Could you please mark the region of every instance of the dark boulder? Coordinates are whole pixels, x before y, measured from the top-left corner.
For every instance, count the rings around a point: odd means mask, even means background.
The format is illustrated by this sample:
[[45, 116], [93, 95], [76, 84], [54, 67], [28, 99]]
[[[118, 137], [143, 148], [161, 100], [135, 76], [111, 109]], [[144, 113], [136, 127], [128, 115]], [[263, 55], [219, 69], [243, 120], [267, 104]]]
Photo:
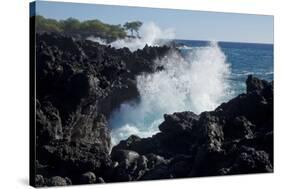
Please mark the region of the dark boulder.
[[112, 152], [112, 153], [116, 150], [124, 149], [134, 151], [142, 155], [143, 155], [157, 151], [157, 149], [159, 145], [157, 140], [154, 140], [154, 138], [141, 138], [135, 135], [131, 135], [127, 140], [123, 140], [117, 145], [113, 147]]
[[174, 134], [176, 134], [184, 132], [190, 132], [195, 125], [199, 118], [200, 117], [192, 112], [182, 112], [180, 113], [175, 113], [170, 115], [166, 114], [164, 114], [164, 122], [159, 125], [159, 129], [161, 132], [169, 134], [169, 133]]
[[105, 183], [104, 179], [102, 177], [98, 177], [96, 181], [96, 183], [100, 183], [99, 184]]
[[126, 150], [115, 150], [113, 151], [112, 151], [111, 155], [111, 159], [114, 161], [121, 162], [125, 160], [126, 160], [130, 163], [135, 161], [135, 160], [139, 158], [139, 154], [137, 152]]
[[147, 154], [146, 156], [148, 159], [147, 165], [149, 169], [151, 169], [157, 166], [158, 165], [162, 164], [166, 164], [168, 163], [166, 159], [161, 156], [155, 154], [149, 153], [151, 154]]
[[126, 181], [137, 180], [146, 172], [147, 168], [147, 164], [148, 160], [145, 156], [141, 156], [137, 153], [133, 151], [125, 150], [115, 150], [115, 151], [111, 153], [112, 160], [117, 161], [118, 163], [115, 169], [113, 174], [115, 182], [116, 181]]
[[239, 117], [235, 117], [234, 120], [233, 120], [224, 126], [224, 130], [225, 136], [226, 137], [233, 139], [238, 138], [253, 138], [253, 130], [255, 129], [255, 125], [248, 121], [246, 117], [242, 116], [237, 116]]
[[272, 115], [273, 109], [272, 104], [262, 95], [258, 93], [254, 92], [255, 93], [243, 94], [239, 95], [233, 99], [226, 103], [221, 104], [215, 111], [226, 120], [231, 120], [235, 118], [235, 117], [242, 116], [246, 117], [250, 122], [258, 126], [258, 125], [262, 125], [262, 123], [269, 120]]
[[[77, 118], [71, 122], [73, 126], [69, 132], [69, 136], [70, 134], [69, 140], [72, 142], [78, 142], [90, 144], [98, 145], [103, 148], [104, 148], [105, 151], [109, 151], [111, 143], [110, 133], [109, 131], [108, 124], [105, 117], [101, 114], [96, 116], [91, 113], [83, 112], [79, 113], [77, 113]], [[92, 107], [89, 107], [89, 111], [95, 112], [92, 105]]]
[[246, 81], [247, 91], [247, 93], [256, 92], [254, 91], [258, 92], [261, 91], [269, 85], [269, 84], [270, 83], [265, 80], [261, 80], [251, 75], [249, 75]]
[[50, 178], [48, 178], [46, 184], [47, 182], [47, 186], [64, 186], [71, 185], [71, 181], [67, 178], [63, 178], [59, 176], [55, 176]]
[[209, 152], [218, 152], [222, 150], [222, 147], [224, 140], [223, 126], [221, 120], [215, 115], [214, 115], [210, 112], [203, 112], [200, 116], [196, 130], [198, 130], [196, 132], [198, 135], [199, 142], [204, 144]]
[[36, 110], [37, 108], [36, 115], [36, 119], [37, 123], [36, 134], [38, 139], [38, 143], [43, 144], [49, 143], [51, 141], [58, 140], [63, 138], [62, 123], [59, 112], [49, 101], [41, 103], [37, 100], [36, 103]]
[[149, 180], [162, 179], [166, 179], [173, 178], [173, 177], [170, 170], [169, 165], [165, 164], [161, 164], [154, 167], [154, 168], [146, 172], [140, 179], [141, 180]]
[[60, 142], [60, 144], [45, 145], [39, 148], [37, 153], [39, 162], [45, 165], [50, 165], [44, 169], [38, 169], [39, 173], [47, 176], [51, 176], [55, 174], [65, 177], [69, 177], [73, 182], [75, 184], [80, 182], [80, 176], [86, 172], [91, 171], [95, 172], [96, 174], [101, 175], [104, 171], [104, 169], [108, 169], [111, 165], [111, 161], [107, 151], [105, 151], [101, 147], [97, 145], [86, 144], [78, 143], [80, 144]]
[[80, 178], [80, 183], [83, 184], [91, 184], [95, 183], [97, 179], [96, 180], [96, 175], [94, 173], [90, 172], [85, 172], [87, 173], [82, 174]]
[[229, 175], [230, 174], [237, 174], [256, 173], [273, 172], [273, 168], [271, 163], [269, 159], [269, 154], [264, 151], [260, 151], [253, 148], [251, 148], [243, 146], [240, 151], [233, 165], [230, 169]]
[[36, 175], [35, 178], [35, 186], [37, 187], [41, 187], [45, 186], [46, 182], [45, 184], [45, 180], [43, 176], [41, 175]]
[[173, 175], [173, 177], [177, 178], [181, 178], [189, 176], [189, 174], [191, 170], [193, 165], [193, 161], [194, 161], [192, 156], [183, 155], [179, 155], [173, 158], [172, 158], [169, 164], [171, 171]]

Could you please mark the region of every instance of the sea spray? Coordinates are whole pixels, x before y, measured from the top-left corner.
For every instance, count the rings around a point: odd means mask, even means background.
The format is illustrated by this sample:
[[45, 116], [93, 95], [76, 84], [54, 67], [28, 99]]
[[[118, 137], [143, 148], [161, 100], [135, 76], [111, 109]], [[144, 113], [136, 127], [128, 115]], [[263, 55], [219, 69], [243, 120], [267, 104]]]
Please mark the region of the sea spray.
[[108, 45], [108, 43], [106, 42], [107, 41], [99, 37], [98, 37], [91, 36], [86, 39], [88, 40], [99, 43], [99, 44], [104, 45]]
[[92, 36], [87, 38], [87, 39], [92, 41], [97, 42], [103, 45], [109, 45], [118, 49], [121, 48], [125, 47], [129, 48], [132, 52], [145, 47], [145, 45], [152, 46], [160, 46], [165, 44], [169, 41], [174, 38], [174, 30], [170, 28], [166, 29], [163, 29], [158, 26], [155, 23], [151, 22], [147, 22], [149, 23], [144, 23], [141, 27], [139, 32], [141, 37], [139, 38], [129, 38], [121, 39], [114, 41], [110, 43], [106, 43], [106, 41], [100, 38], [94, 37]]
[[216, 42], [211, 42], [209, 46], [191, 49], [189, 53], [184, 58], [179, 52], [172, 52], [160, 60], [156, 60], [156, 64], [164, 67], [164, 69], [151, 74], [145, 74], [137, 76], [137, 87], [140, 94], [140, 100], [138, 103], [133, 101], [122, 104], [119, 109], [114, 112], [110, 119], [110, 125], [112, 129], [112, 143], [115, 144], [133, 134], [143, 137], [149, 137], [159, 131], [158, 126], [163, 120], [163, 114], [190, 110], [196, 113], [204, 111], [212, 110], [224, 101], [228, 99], [229, 87], [228, 78], [230, 74], [230, 69], [225, 56]]

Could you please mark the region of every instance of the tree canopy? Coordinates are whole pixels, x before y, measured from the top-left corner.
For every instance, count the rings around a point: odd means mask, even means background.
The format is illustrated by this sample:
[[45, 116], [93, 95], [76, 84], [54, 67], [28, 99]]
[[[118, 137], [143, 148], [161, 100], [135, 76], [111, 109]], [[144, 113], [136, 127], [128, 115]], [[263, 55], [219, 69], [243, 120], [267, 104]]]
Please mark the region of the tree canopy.
[[142, 26], [142, 22], [138, 21], [134, 21], [132, 22], [127, 22], [123, 25], [125, 29], [131, 32], [131, 36], [134, 37], [134, 31], [136, 32], [137, 36], [137, 37], [141, 37], [139, 36], [139, 32], [138, 32], [140, 27]]
[[36, 25], [36, 30], [40, 32], [44, 31], [51, 32], [58, 32], [67, 34], [72, 35], [78, 35], [82, 37], [86, 37], [93, 36], [102, 38], [108, 41], [109, 42], [118, 39], [127, 37], [127, 34], [125, 28], [124, 28], [120, 25], [112, 25], [104, 23], [99, 20], [95, 19], [92, 20], [80, 21], [77, 19], [73, 18], [69, 18], [65, 20], [62, 20], [58, 21], [54, 19], [49, 19], [39, 15], [35, 17]]
[[[104, 23], [97, 19], [82, 21], [78, 21], [80, 20], [74, 18], [70, 18], [63, 20], [58, 20], [46, 18], [42, 16], [38, 15], [35, 17], [36, 23], [36, 30], [40, 32], [44, 31], [49, 32], [58, 32], [70, 35], [75, 35], [83, 37], [87, 37], [92, 36], [99, 37], [106, 40], [108, 42], [110, 42], [118, 39], [122, 39], [126, 37], [139, 37], [139, 29], [142, 25], [142, 22], [138, 21], [126, 22], [123, 26], [119, 24], [120, 25], [113, 25]], [[126, 31], [128, 31], [132, 34], [128, 36]]]
[[55, 32], [62, 32], [62, 28], [60, 23], [57, 20], [53, 19], [47, 19], [42, 16], [36, 16], [35, 21], [36, 19], [36, 29], [40, 31]]

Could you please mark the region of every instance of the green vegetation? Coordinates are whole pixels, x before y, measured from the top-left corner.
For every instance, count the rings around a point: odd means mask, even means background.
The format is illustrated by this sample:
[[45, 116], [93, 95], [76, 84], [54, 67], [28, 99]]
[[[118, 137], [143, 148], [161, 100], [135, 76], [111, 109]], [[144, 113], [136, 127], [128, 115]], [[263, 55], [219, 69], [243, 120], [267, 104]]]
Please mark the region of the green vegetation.
[[130, 31], [133, 37], [134, 30], [139, 38], [138, 30], [142, 24], [140, 21], [125, 23], [123, 28], [121, 25], [112, 25], [104, 23], [96, 19], [92, 20], [80, 21], [74, 18], [70, 18], [63, 20], [58, 21], [54, 19], [49, 19], [39, 15], [35, 17], [36, 23], [36, 28], [37, 32], [58, 32], [73, 36], [79, 36], [85, 38], [90, 36], [99, 37], [109, 42], [113, 41], [117, 39], [122, 39], [128, 37], [126, 30]]
[[36, 22], [36, 27], [37, 31], [41, 31], [54, 32], [62, 32], [62, 28], [60, 23], [57, 20], [53, 19], [47, 19], [42, 16], [36, 16], [35, 20]]
[[135, 22], [127, 22], [124, 24], [124, 28], [129, 31], [131, 32], [131, 36], [134, 37], [134, 31], [135, 31], [137, 35], [136, 37], [140, 37], [138, 31], [141, 26], [142, 26], [142, 22], [138, 21], [133, 21]]

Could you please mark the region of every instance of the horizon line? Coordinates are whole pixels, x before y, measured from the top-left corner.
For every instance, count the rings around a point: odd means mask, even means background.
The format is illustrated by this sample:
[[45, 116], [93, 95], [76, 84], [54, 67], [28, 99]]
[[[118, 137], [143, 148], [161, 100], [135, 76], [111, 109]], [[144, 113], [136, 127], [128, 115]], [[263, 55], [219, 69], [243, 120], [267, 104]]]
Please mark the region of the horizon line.
[[270, 45], [274, 45], [274, 42], [251, 42], [237, 41], [233, 41], [221, 40], [217, 40], [201, 39], [184, 39], [176, 38], [174, 39], [170, 39], [173, 40], [182, 40], [191, 41], [206, 42], [212, 42], [212, 41], [220, 43], [239, 43], [254, 44]]

